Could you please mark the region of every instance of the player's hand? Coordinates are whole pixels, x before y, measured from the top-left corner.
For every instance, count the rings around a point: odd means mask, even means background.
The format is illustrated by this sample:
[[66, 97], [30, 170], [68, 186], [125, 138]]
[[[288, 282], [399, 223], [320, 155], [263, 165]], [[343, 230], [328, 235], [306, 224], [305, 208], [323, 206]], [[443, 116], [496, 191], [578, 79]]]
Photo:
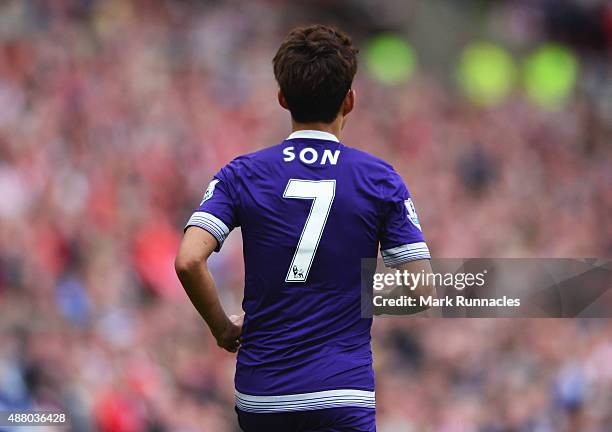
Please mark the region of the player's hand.
[[230, 352], [235, 353], [239, 348], [241, 343], [242, 327], [244, 317], [244, 313], [240, 315], [231, 315], [229, 318], [230, 322], [228, 326], [222, 331], [220, 335], [216, 338], [218, 346]]

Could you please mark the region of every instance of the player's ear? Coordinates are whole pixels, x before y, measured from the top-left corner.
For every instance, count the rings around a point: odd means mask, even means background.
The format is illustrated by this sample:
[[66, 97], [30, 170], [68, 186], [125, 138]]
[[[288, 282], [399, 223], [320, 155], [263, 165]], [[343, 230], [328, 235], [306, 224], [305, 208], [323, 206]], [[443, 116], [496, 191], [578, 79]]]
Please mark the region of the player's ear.
[[356, 91], [351, 88], [347, 93], [344, 99], [342, 106], [342, 112], [343, 116], [347, 116], [353, 109], [354, 108], [356, 93], [354, 92]]
[[279, 88], [277, 95], [279, 104], [284, 108], [284, 109], [289, 110], [289, 108], [286, 100], [280, 89]]

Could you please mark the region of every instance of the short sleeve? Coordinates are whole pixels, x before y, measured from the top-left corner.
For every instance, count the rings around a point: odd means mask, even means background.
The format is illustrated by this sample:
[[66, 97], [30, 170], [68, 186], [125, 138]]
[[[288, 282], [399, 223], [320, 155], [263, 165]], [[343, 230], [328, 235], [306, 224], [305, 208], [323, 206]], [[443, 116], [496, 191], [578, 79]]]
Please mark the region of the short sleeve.
[[386, 266], [393, 267], [411, 261], [430, 258], [429, 250], [424, 238], [414, 204], [407, 188], [399, 175], [394, 170], [390, 169], [382, 188], [382, 223], [380, 237], [381, 253]]
[[233, 177], [228, 167], [225, 167], [213, 177], [206, 190], [199, 206], [193, 213], [185, 226], [185, 230], [191, 226], [197, 226], [207, 231], [217, 239], [218, 245], [215, 251], [218, 252], [221, 248], [225, 240], [234, 227], [238, 226], [235, 187], [232, 181]]

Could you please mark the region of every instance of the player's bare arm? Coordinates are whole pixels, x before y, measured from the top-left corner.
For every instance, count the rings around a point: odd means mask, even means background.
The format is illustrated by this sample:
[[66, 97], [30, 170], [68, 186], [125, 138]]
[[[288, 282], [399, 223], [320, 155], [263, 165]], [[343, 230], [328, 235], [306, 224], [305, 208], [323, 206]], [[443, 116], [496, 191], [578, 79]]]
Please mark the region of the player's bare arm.
[[[420, 297], [436, 296], [435, 286], [433, 283], [433, 278], [429, 277], [424, 277], [418, 280], [421, 282], [416, 286], [409, 289], [406, 286], [398, 287], [402, 289], [402, 295], [405, 295], [417, 298]], [[395, 268], [403, 272], [405, 271], [409, 273], [427, 275], [432, 274], [431, 264], [429, 259], [424, 259], [407, 262], [399, 265]]]
[[186, 231], [180, 245], [175, 262], [176, 272], [191, 302], [208, 325], [219, 346], [230, 352], [236, 352], [240, 344], [240, 338], [242, 330], [242, 316], [234, 316], [228, 317], [221, 304], [215, 284], [207, 265], [207, 261], [217, 245], [217, 240], [208, 231], [195, 227], [189, 227]]
[[[423, 274], [425, 277], [419, 279], [419, 284], [412, 287], [408, 287], [404, 285], [400, 285], [388, 291], [382, 293], [383, 297], [390, 298], [398, 298], [401, 296], [405, 296], [417, 299], [424, 297], [436, 296], [436, 289], [433, 283], [433, 278], [426, 276], [432, 273], [431, 263], [429, 259], [424, 259], [407, 262], [393, 267], [393, 268], [402, 272], [406, 272], [414, 274]], [[411, 307], [407, 306], [401, 309], [394, 307], [383, 308], [380, 313], [391, 315], [395, 314], [410, 315], [422, 312], [430, 308], [430, 307], [417, 301], [416, 305]]]

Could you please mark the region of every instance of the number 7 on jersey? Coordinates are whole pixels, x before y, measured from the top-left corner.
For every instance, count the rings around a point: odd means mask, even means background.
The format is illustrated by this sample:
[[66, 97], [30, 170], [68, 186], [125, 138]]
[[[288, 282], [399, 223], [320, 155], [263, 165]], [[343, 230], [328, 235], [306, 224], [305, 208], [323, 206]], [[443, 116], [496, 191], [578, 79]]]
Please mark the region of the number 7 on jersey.
[[336, 180], [321, 180], [317, 181], [311, 180], [290, 179], [283, 194], [283, 198], [294, 199], [309, 199], [313, 200], [310, 211], [302, 232], [294, 255], [286, 277], [286, 282], [305, 282], [312, 264], [317, 249], [334, 199], [335, 195]]

